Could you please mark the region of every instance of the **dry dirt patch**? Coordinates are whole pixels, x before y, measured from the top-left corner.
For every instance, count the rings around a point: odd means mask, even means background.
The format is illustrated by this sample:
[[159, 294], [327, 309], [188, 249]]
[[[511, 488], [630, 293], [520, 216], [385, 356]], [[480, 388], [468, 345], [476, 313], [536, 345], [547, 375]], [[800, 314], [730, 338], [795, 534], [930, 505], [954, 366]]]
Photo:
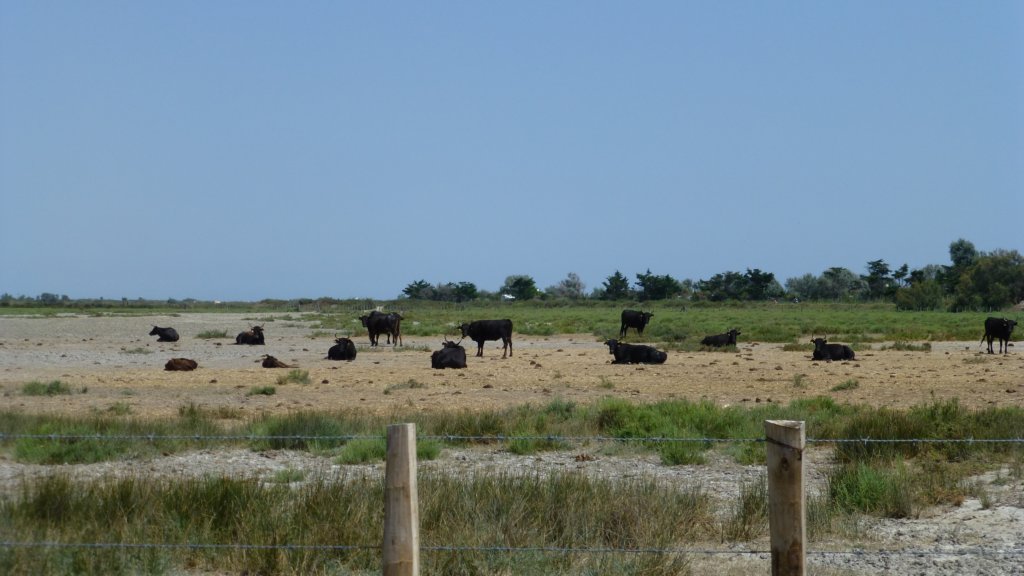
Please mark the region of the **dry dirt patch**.
[[[207, 330], [224, 330], [233, 336], [257, 321], [240, 314], [185, 314], [171, 317], [110, 317], [0, 318], [0, 386], [8, 407], [30, 412], [79, 414], [106, 410], [114, 404], [128, 405], [133, 416], [171, 416], [185, 403], [236, 410], [244, 414], [310, 409], [323, 410], [354, 408], [383, 413], [399, 410], [490, 409], [526, 403], [545, 403], [555, 398], [585, 403], [612, 395], [643, 403], [671, 399], [708, 400], [725, 406], [787, 401], [827, 394], [841, 401], [899, 408], [953, 397], [972, 407], [1024, 405], [1024, 355], [985, 355], [976, 342], [937, 342], [930, 352], [865, 350], [850, 362], [813, 362], [807, 352], [785, 352], [780, 344], [741, 342], [736, 352], [670, 352], [667, 364], [654, 366], [611, 365], [607, 349], [593, 335], [514, 336], [514, 356], [502, 360], [499, 346], [489, 342], [483, 358], [472, 357], [475, 347], [468, 339], [469, 367], [464, 370], [431, 370], [429, 352], [439, 347], [441, 337], [406, 337], [404, 347], [369, 349], [365, 336], [356, 338], [359, 354], [355, 362], [336, 362], [324, 359], [333, 339], [328, 335], [315, 336], [311, 323], [289, 319], [266, 322], [266, 346], [235, 346], [233, 339], [199, 339], [194, 336]], [[309, 372], [310, 384], [275, 385], [282, 371], [262, 368], [258, 361], [267, 353]], [[21, 386], [30, 381], [60, 380], [79, 393], [53, 397], [22, 396]], [[178, 343], [160, 343], [147, 334], [153, 324], [174, 326], [182, 336]], [[165, 372], [162, 365], [171, 357], [195, 358], [201, 367], [193, 372]], [[277, 386], [274, 396], [247, 396], [256, 386]], [[852, 380], [857, 386], [837, 392], [831, 389]]]

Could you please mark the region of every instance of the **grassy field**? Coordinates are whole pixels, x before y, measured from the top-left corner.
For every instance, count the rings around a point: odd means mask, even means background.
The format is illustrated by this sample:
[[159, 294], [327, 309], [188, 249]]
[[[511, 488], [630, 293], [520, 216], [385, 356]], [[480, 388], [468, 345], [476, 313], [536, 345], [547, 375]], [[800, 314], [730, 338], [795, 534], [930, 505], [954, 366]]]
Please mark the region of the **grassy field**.
[[[428, 336], [454, 334], [458, 324], [476, 319], [507, 318], [513, 319], [516, 333], [541, 336], [562, 333], [590, 334], [609, 338], [618, 335], [620, 311], [625, 308], [641, 309], [655, 313], [644, 337], [652, 341], [671, 343], [698, 340], [705, 335], [723, 332], [734, 327], [741, 330], [744, 340], [771, 342], [791, 342], [813, 335], [850, 342], [976, 340], [981, 338], [985, 317], [992, 315], [1019, 318], [1018, 312], [966, 313], [897, 311], [892, 303], [735, 303], [717, 304], [663, 301], [644, 304], [595, 301], [450, 304], [405, 300], [385, 303], [385, 309], [401, 311], [405, 319], [402, 325], [403, 334]], [[356, 318], [379, 304], [369, 301], [343, 301], [319, 307], [315, 313], [306, 306], [284, 303], [193, 306], [187, 312], [219, 313], [252, 313], [252, 323], [269, 323], [292, 320], [314, 321], [325, 332], [357, 335], [366, 334]], [[72, 313], [100, 316], [174, 314], [178, 308], [131, 306], [93, 308], [53, 307], [1, 307], [0, 315], [20, 314], [47, 316]]]
[[[699, 464], [713, 450], [746, 464], [764, 462], [764, 444], [747, 440], [760, 437], [763, 419], [773, 418], [806, 420], [809, 438], [938, 439], [1024, 438], [1024, 413], [1016, 407], [969, 411], [950, 401], [902, 411], [837, 404], [826, 397], [784, 405], [736, 409], [683, 401], [640, 406], [616, 399], [585, 407], [562, 402], [483, 413], [396, 414], [386, 419], [358, 413], [295, 413], [226, 425], [197, 407], [183, 408], [178, 418], [153, 423], [113, 417], [57, 418], [0, 413], [0, 429], [12, 434], [77, 434], [81, 439], [5, 439], [2, 449], [21, 462], [51, 463], [133, 458], [212, 446], [210, 441], [187, 437], [227, 434], [259, 436], [220, 442], [262, 449], [310, 450], [344, 463], [383, 459], [383, 428], [391, 420], [416, 421], [421, 438], [420, 460], [434, 459], [445, 445], [496, 442], [485, 438], [446, 441], [445, 436], [509, 436], [509, 450], [526, 454], [553, 449], [586, 449], [612, 453], [655, 451], [665, 464]], [[22, 485], [20, 493], [0, 501], [0, 539], [144, 543], [286, 543], [305, 546], [355, 544], [352, 550], [118, 549], [0, 549], [0, 571], [7, 573], [162, 573], [182, 566], [205, 570], [275, 574], [344, 574], [379, 570], [377, 535], [382, 532], [382, 481], [339, 483], [291, 475], [269, 485], [248, 479], [214, 478], [187, 480], [132, 478], [75, 483], [59, 475]], [[766, 534], [766, 494], [763, 481], [745, 487], [728, 510], [716, 512], [705, 486], [668, 486], [645, 480], [595, 479], [568, 473], [545, 476], [474, 475], [469, 477], [426, 475], [420, 483], [423, 546], [614, 548], [653, 548], [755, 540]], [[1017, 480], [1024, 474], [1024, 455], [1019, 445], [1005, 444], [838, 444], [826, 494], [812, 499], [809, 510], [811, 539], [847, 534], [859, 513], [894, 518], [913, 516], [929, 505], [956, 503], [968, 495], [984, 497], [965, 477], [994, 466], [1006, 466]], [[518, 573], [686, 574], [689, 559], [675, 554], [515, 555], [470, 552], [424, 554], [424, 574]], [[580, 448], [565, 436], [606, 436], [621, 440], [598, 447]], [[157, 436], [144, 442], [113, 442], [87, 438], [93, 434]], [[652, 442], [650, 438], [736, 438], [736, 443]], [[318, 441], [303, 436], [337, 437]]]
[[[828, 443], [829, 439], [959, 439], [1024, 438], [1024, 411], [1017, 407], [965, 408], [955, 401], [937, 401], [903, 410], [840, 403], [825, 396], [791, 402], [741, 406], [682, 400], [639, 404], [616, 397], [585, 405], [563, 400], [491, 410], [396, 411], [383, 416], [361, 411], [300, 411], [247, 418], [226, 416], [189, 403], [172, 418], [134, 418], [128, 410], [70, 416], [27, 414], [9, 409], [0, 411], [0, 452], [7, 460], [42, 465], [143, 459], [188, 451], [227, 448], [310, 451], [341, 465], [382, 460], [384, 426], [400, 420], [417, 423], [420, 461], [438, 458], [446, 448], [478, 444], [526, 456], [552, 450], [577, 450], [598, 455], [655, 454], [665, 466], [698, 465], [724, 458], [743, 465], [764, 463], [763, 420], [776, 418], [807, 421], [807, 435], [834, 452], [825, 491], [809, 501], [810, 538], [816, 541], [856, 536], [858, 517], [908, 518], [936, 505], [954, 505], [971, 496], [986, 502], [985, 488], [970, 479], [981, 472], [999, 470], [1010, 483], [1024, 478], [1024, 448], [1013, 443]], [[60, 475], [23, 483], [0, 498], [0, 540], [182, 544], [176, 548], [0, 548], [0, 574], [256, 573], [269, 574], [346, 574], [379, 572], [379, 536], [383, 520], [382, 481], [340, 483], [292, 472], [270, 482], [242, 478], [162, 479], [143, 477], [74, 481]], [[432, 474], [420, 479], [423, 546], [617, 548], [701, 547], [755, 541], [767, 534], [765, 482], [748, 484], [724, 510], [700, 484], [668, 486], [649, 481], [564, 474], [514, 476], [490, 473], [460, 477]], [[743, 340], [804, 344], [811, 334], [854, 343], [895, 342], [898, 350], [928, 349], [908, 341], [978, 340], [986, 313], [898, 312], [888, 305], [792, 304], [666, 306], [645, 307], [656, 314], [644, 338], [683, 349], [705, 334], [740, 328]], [[689, 574], [691, 558], [674, 554], [558, 554], [436, 550], [423, 555], [423, 574]], [[512, 317], [520, 334], [582, 333], [614, 338], [622, 305], [594, 302], [573, 306], [529, 304], [459, 306], [401, 302], [405, 334], [449, 336], [460, 321]], [[248, 308], [252, 323], [307, 321], [315, 331], [359, 334], [360, 302], [314, 312], [285, 306]], [[352, 550], [188, 548], [193, 541], [211, 544], [357, 545]], [[62, 397], [78, 391], [57, 380], [25, 383], [19, 394]], [[281, 375], [278, 388], [302, 380], [304, 369]], [[411, 379], [385, 388], [384, 395], [423, 385]], [[718, 438], [727, 442], [656, 441], [651, 438]], [[251, 395], [275, 395], [274, 386], [246, 387]], [[27, 309], [18, 313], [48, 315], [75, 311]], [[71, 438], [12, 438], [8, 435], [75, 435]], [[87, 312], [112, 315], [155, 313], [134, 310]], [[576, 439], [597, 436], [616, 439], [604, 443]], [[106, 440], [94, 436], [132, 436], [135, 440]], [[227, 441], [202, 437], [238, 435]]]

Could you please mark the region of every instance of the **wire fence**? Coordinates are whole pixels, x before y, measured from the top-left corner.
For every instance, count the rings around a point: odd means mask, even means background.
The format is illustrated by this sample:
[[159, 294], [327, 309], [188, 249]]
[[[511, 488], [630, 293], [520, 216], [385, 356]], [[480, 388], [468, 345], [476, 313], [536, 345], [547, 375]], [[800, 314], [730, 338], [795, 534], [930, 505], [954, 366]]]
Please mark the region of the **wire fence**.
[[[148, 441], [192, 441], [231, 442], [246, 441], [251, 442], [293, 440], [344, 442], [360, 440], [386, 440], [384, 435], [248, 435], [170, 434], [118, 434], [8, 433], [0, 432], [0, 442], [23, 439], [55, 440]], [[764, 438], [676, 437], [569, 436], [563, 435], [419, 435], [418, 439], [457, 443], [474, 442], [486, 444], [516, 441], [538, 441], [586, 443], [590, 442], [607, 443], [766, 443]], [[960, 444], [964, 445], [1003, 444], [1024, 444], [1024, 438], [912, 438], [894, 439], [865, 437], [861, 438], [807, 438], [807, 444], [934, 444], [939, 445]]]
[[[0, 548], [59, 549], [188, 550], [268, 550], [302, 552], [347, 552], [380, 550], [381, 544], [276, 544], [175, 542], [70, 542], [50, 540], [32, 541], [0, 540]], [[345, 442], [365, 440], [387, 440], [385, 435], [366, 434], [320, 435], [192, 434], [71, 434], [53, 433], [41, 434], [0, 432], [0, 442], [23, 440], [141, 442], [184, 441], [217, 443], [297, 441], [318, 442]], [[456, 553], [587, 555], [619, 554], [624, 555], [641, 555], [769, 557], [772, 551], [762, 549], [663, 547], [618, 548], [610, 547], [490, 546], [422, 545], [419, 550], [428, 553]], [[665, 437], [578, 436], [497, 434], [493, 435], [435, 435], [419, 435], [418, 439], [454, 443], [474, 443], [489, 444], [519, 441], [538, 441], [564, 443], [639, 443], [643, 444], [686, 443], [694, 444], [765, 443], [765, 438]], [[848, 557], [902, 558], [907, 557], [942, 558], [982, 557], [1013, 562], [1024, 562], [1024, 543], [1018, 542], [1009, 547], [944, 545], [933, 548], [895, 549], [807, 550], [806, 555], [813, 558]], [[807, 438], [807, 444], [830, 445], [856, 444], [989, 445], [1024, 445], [1024, 438]]]

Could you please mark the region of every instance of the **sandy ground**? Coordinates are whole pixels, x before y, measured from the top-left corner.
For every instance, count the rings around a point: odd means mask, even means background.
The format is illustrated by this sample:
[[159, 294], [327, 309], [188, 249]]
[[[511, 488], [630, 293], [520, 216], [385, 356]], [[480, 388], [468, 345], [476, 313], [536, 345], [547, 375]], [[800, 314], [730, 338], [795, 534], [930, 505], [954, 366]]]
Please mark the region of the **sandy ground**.
[[[562, 399], [583, 403], [614, 395], [639, 403], [670, 399], [709, 400], [722, 405], [752, 405], [828, 394], [841, 402], [904, 407], [952, 397], [973, 408], [1024, 404], [1024, 354], [987, 355], [977, 342], [933, 342], [931, 352], [881, 351], [882, 343], [858, 353], [856, 362], [813, 362], [808, 352], [785, 352], [781, 345], [741, 341], [737, 352], [670, 353], [667, 364], [656, 366], [611, 365], [607, 348], [590, 335], [560, 335], [547, 338], [514, 336], [514, 356], [502, 360], [500, 344], [488, 343], [484, 358], [474, 358], [475, 345], [468, 341], [469, 367], [464, 370], [431, 370], [429, 357], [442, 338], [406, 337], [404, 347], [368, 349], [366, 337], [356, 338], [360, 353], [353, 363], [325, 360], [332, 337], [316, 334], [312, 324], [281, 317], [273, 321], [240, 315], [187, 314], [170, 317], [0, 317], [0, 390], [4, 408], [44, 414], [89, 414], [128, 409], [129, 417], [173, 416], [189, 402], [238, 417], [295, 410], [357, 408], [386, 414], [398, 410], [486, 409]], [[809, 567], [821, 574], [1024, 575], [1024, 484], [1003, 468], [973, 479], [985, 489], [990, 505], [968, 498], [961, 506], [929, 510], [917, 518], [901, 520], [863, 519], [855, 539], [810, 543]], [[493, 446], [444, 451], [439, 460], [423, 463], [423, 472], [468, 473], [501, 470], [528, 474], [570, 470], [606, 477], [653, 477], [676, 484], [699, 483], [722, 500], [723, 511], [736, 499], [740, 485], [763, 475], [763, 466], [742, 466], [716, 456], [708, 465], [665, 467], [653, 457], [602, 456], [596, 447], [585, 448], [591, 457], [580, 460], [578, 451], [515, 456]], [[24, 479], [57, 473], [85, 479], [134, 475], [173, 476], [219, 474], [270, 479], [280, 470], [303, 470], [311, 477], [327, 474], [340, 478], [382, 474], [382, 465], [340, 466], [327, 459], [299, 451], [200, 450], [148, 460], [65, 466], [23, 465], [0, 455], [0, 487], [10, 488]], [[713, 556], [696, 560], [696, 574], [769, 574], [766, 558]], [[233, 335], [260, 321], [267, 331], [266, 346], [236, 346], [231, 339], [206, 340], [194, 337], [203, 331], [222, 330]], [[262, 369], [258, 361], [267, 353], [309, 372], [310, 384], [276, 384], [287, 370]], [[828, 449], [808, 451], [810, 491], [823, 490]], [[70, 395], [40, 397], [23, 395], [23, 384], [59, 380], [73, 389]], [[170, 357], [189, 357], [200, 363], [196, 372], [164, 372], [163, 365]], [[159, 343], [148, 333], [153, 324], [175, 327], [182, 336], [178, 343]], [[914, 550], [912, 554], [813, 554], [827, 550], [854, 550]], [[246, 395], [255, 386], [277, 386], [274, 396]], [[767, 541], [734, 545], [734, 549], [767, 549]], [[851, 389], [832, 392], [832, 388], [853, 379], [858, 385]]]
[[[430, 351], [440, 347], [441, 337], [406, 337], [402, 348], [369, 348], [366, 336], [354, 338], [360, 351], [354, 363], [325, 360], [327, 350], [333, 343], [331, 336], [312, 337], [311, 323], [288, 320], [264, 321], [267, 337], [266, 346], [235, 346], [233, 339], [197, 339], [194, 335], [211, 330], [224, 330], [233, 336], [257, 320], [239, 315], [188, 314], [175, 317], [81, 317], [25, 318], [0, 317], [0, 389], [9, 407], [34, 413], [86, 413], [126, 404], [135, 416], [176, 415], [178, 407], [191, 403], [210, 408], [228, 407], [248, 414], [305, 409], [359, 408], [386, 414], [394, 410], [485, 409], [528, 403], [542, 404], [556, 398], [586, 403], [611, 395], [642, 403], [668, 399], [709, 400], [722, 405], [787, 402], [797, 398], [830, 395], [838, 401], [899, 408], [952, 397], [971, 407], [1024, 405], [1024, 354], [987, 355], [977, 342], [934, 342], [930, 352], [881, 351], [882, 343], [860, 352], [854, 362], [813, 362], [808, 352], [787, 352], [778, 344], [741, 341], [736, 352], [671, 352], [665, 365], [613, 365], [607, 349], [593, 335], [515, 336], [513, 357], [501, 359], [501, 346], [489, 341], [481, 358], [474, 357], [475, 345], [466, 340], [469, 364], [466, 370], [431, 370]], [[279, 385], [274, 396], [247, 396], [252, 387], [273, 385], [285, 371], [261, 368], [259, 362], [265, 353], [308, 371], [311, 383]], [[20, 395], [22, 385], [32, 381], [60, 380], [79, 393], [52, 398]], [[178, 343], [159, 343], [148, 333], [153, 324], [175, 327], [182, 336]], [[173, 356], [197, 360], [200, 368], [193, 372], [165, 372], [162, 365]], [[854, 379], [856, 388], [833, 392], [832, 387]]]

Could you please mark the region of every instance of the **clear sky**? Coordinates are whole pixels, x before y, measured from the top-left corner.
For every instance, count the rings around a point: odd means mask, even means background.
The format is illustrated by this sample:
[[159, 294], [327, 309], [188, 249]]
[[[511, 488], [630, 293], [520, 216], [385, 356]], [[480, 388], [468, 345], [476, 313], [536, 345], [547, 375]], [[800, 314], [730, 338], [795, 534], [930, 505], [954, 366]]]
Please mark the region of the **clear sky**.
[[410, 281], [468, 282], [495, 292], [510, 274], [528, 274], [542, 290], [576, 272], [592, 290], [618, 269], [632, 279], [644, 272], [695, 280], [752, 267], [774, 273], [778, 281], [839, 266], [866, 274], [866, 262], [882, 258], [893, 267], [949, 263], [949, 243], [964, 237], [981, 250], [1024, 248], [1024, 1], [642, 1], [482, 2], [38, 1], [6, 0], [0, 4], [0, 292], [33, 296], [45, 292], [84, 297], [247, 300], [308, 296], [396, 298]]

